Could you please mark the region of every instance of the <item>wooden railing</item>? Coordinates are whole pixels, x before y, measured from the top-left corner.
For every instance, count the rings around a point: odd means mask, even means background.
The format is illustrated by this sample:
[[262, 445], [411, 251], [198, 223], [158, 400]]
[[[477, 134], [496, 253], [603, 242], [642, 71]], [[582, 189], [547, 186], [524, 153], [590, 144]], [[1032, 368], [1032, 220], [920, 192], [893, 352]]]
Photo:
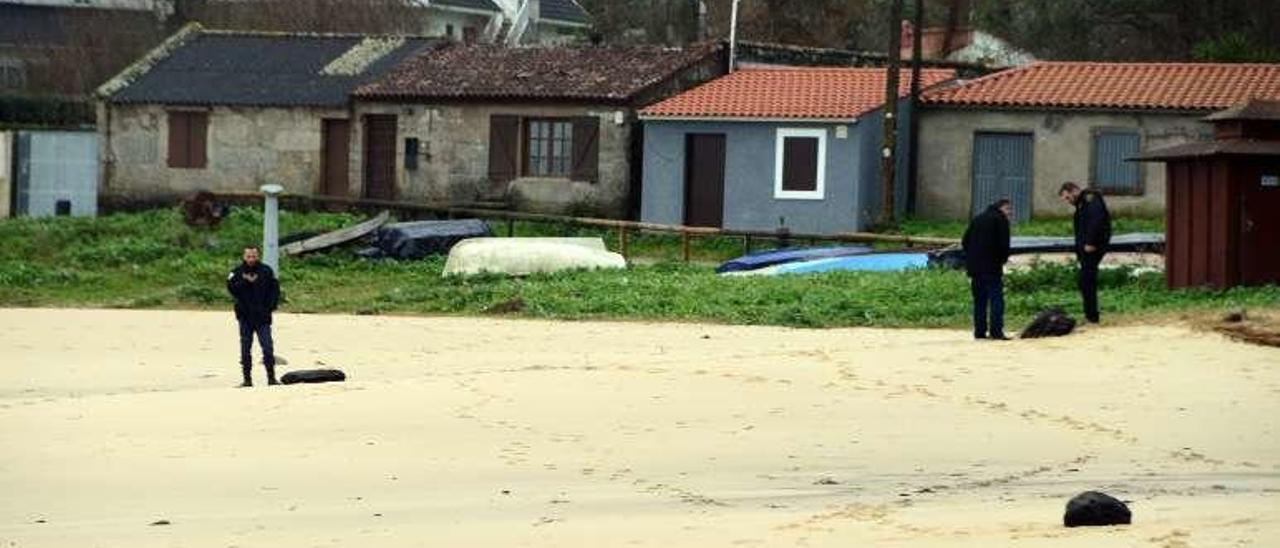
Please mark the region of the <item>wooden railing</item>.
[[[743, 239], [744, 253], [750, 252], [753, 240], [780, 241], [784, 246], [793, 242], [862, 243], [894, 244], [906, 247], [942, 247], [960, 244], [958, 239], [858, 232], [831, 234], [814, 234], [774, 231], [731, 230], [719, 228], [661, 224], [623, 220], [520, 212], [453, 204], [362, 199], [317, 195], [284, 194], [280, 196], [282, 209], [318, 209], [339, 207], [364, 211], [389, 210], [403, 217], [413, 217], [425, 214], [455, 218], [465, 217], [505, 221], [507, 236], [514, 236], [514, 221], [547, 223], [618, 230], [618, 252], [627, 258], [631, 234], [643, 232], [679, 234], [681, 239], [681, 254], [684, 261], [690, 260], [690, 240], [695, 237], [737, 237]], [[263, 198], [260, 192], [221, 192], [215, 194], [218, 200], [246, 205], [256, 203]]]

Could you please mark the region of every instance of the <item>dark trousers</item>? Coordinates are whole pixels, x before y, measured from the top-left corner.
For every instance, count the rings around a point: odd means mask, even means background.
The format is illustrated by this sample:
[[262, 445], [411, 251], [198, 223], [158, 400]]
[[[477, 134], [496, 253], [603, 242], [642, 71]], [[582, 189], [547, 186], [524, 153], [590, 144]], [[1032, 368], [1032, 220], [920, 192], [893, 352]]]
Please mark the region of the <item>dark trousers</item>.
[[273, 343], [270, 324], [254, 325], [245, 321], [239, 321], [240, 349], [240, 362], [245, 382], [250, 382], [250, 374], [252, 362], [251, 351], [254, 336], [256, 335], [263, 354], [263, 361], [270, 381], [275, 379], [274, 369], [275, 361], [273, 350]]
[[1080, 264], [1079, 289], [1082, 295], [1084, 314], [1088, 321], [1096, 323], [1100, 321], [1097, 291], [1099, 265], [1104, 255], [1101, 251], [1092, 253], [1080, 253], [1078, 256]]
[[[975, 338], [985, 338], [989, 333], [991, 337], [1004, 337], [1004, 327], [1003, 316], [1004, 312], [1003, 283], [1002, 274], [996, 273], [989, 274], [971, 274], [971, 288], [973, 300], [973, 321]], [[988, 332], [988, 312], [990, 316], [990, 329]]]

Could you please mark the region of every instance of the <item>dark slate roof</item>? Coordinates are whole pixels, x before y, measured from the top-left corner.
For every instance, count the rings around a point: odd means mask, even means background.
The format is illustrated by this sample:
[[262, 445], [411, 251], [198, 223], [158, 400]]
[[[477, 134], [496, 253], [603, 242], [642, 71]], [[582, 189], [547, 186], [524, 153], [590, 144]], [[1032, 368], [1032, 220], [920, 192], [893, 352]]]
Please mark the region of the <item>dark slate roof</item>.
[[491, 0], [433, 0], [430, 4], [452, 7], [493, 12], [499, 12], [502, 10]]
[[574, 0], [540, 0], [539, 13], [539, 18], [583, 24], [590, 24], [590, 15]]
[[358, 98], [380, 100], [458, 99], [516, 99], [609, 102], [625, 102], [649, 87], [664, 81], [717, 51], [719, 45], [709, 44], [683, 48], [666, 48], [654, 46], [608, 47], [533, 47], [509, 48], [491, 45], [455, 43], [419, 53], [382, 77], [357, 89], [355, 94]]
[[59, 16], [59, 9], [54, 7], [5, 3], [0, 3], [0, 40], [0, 44], [16, 46], [27, 46], [64, 43], [66, 39]]
[[327, 35], [202, 31], [179, 45], [109, 98], [110, 102], [203, 105], [258, 106], [339, 106], [347, 104], [351, 90], [380, 75], [427, 44], [425, 39], [411, 38], [355, 75], [332, 75], [321, 73], [326, 66], [366, 38], [360, 35]]

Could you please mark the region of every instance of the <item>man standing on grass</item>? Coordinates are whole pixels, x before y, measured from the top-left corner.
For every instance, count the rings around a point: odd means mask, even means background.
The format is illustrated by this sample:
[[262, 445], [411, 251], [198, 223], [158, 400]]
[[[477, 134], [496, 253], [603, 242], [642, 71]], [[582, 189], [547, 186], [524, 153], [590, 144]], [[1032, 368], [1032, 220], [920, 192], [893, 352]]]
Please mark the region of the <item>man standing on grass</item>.
[[1073, 223], [1075, 240], [1075, 250], [1080, 266], [1079, 280], [1078, 285], [1081, 292], [1085, 317], [1090, 323], [1098, 323], [1100, 319], [1097, 291], [1098, 270], [1112, 235], [1112, 227], [1108, 209], [1101, 193], [1093, 189], [1083, 189], [1074, 182], [1066, 182], [1060, 187], [1059, 196], [1063, 201], [1075, 207]]
[[[972, 220], [964, 233], [962, 244], [965, 254], [966, 270], [971, 280], [971, 289], [973, 302], [974, 339], [1009, 340], [1004, 333], [1003, 269], [1010, 252], [1010, 234], [1009, 221], [1012, 212], [1011, 201], [1001, 198]], [[991, 316], [988, 324], [988, 310]]]
[[271, 332], [272, 312], [276, 309], [279, 299], [279, 285], [271, 268], [260, 262], [260, 249], [250, 244], [243, 249], [243, 262], [231, 271], [227, 279], [227, 288], [235, 301], [235, 314], [239, 325], [240, 347], [240, 359], [243, 375], [242, 387], [252, 387], [251, 370], [251, 349], [255, 334], [261, 348], [269, 386], [278, 384], [275, 374], [275, 359]]

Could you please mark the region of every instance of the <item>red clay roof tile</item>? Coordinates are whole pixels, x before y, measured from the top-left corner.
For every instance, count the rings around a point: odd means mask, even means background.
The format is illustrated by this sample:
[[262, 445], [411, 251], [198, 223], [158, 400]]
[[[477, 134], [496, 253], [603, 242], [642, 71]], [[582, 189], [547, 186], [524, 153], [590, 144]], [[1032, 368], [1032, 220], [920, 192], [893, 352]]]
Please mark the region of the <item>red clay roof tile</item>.
[[[886, 70], [881, 68], [745, 68], [641, 110], [641, 115], [651, 117], [773, 118], [850, 119], [881, 106], [884, 102]], [[925, 88], [953, 78], [956, 72], [950, 69], [923, 69], [921, 83]], [[902, 69], [898, 96], [904, 96], [909, 92], [910, 70]]]
[[925, 104], [970, 106], [1188, 110], [1222, 109], [1251, 98], [1280, 99], [1280, 64], [1166, 63], [1041, 62], [988, 75], [952, 86], [935, 89], [923, 95], [922, 100]]

